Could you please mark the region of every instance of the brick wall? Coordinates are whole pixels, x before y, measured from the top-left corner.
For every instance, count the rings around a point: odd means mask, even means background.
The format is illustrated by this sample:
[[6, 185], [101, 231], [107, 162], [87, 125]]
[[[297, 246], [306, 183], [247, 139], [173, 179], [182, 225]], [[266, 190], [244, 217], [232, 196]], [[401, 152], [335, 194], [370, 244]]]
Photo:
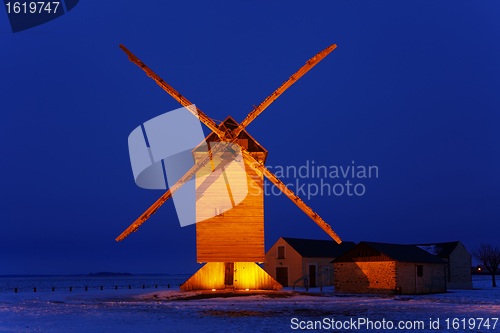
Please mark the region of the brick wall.
[[395, 293], [396, 281], [395, 266], [396, 268], [395, 261], [380, 261], [376, 262], [342, 262], [334, 263], [334, 279], [335, 291], [339, 292], [358, 293]]
[[[403, 294], [422, 294], [446, 292], [445, 269], [445, 264], [417, 263], [404, 263], [396, 262], [396, 286], [400, 287]], [[417, 278], [417, 265], [423, 265], [423, 276]]]
[[392, 261], [378, 261], [376, 262], [339, 262], [334, 264], [334, 279], [335, 291], [339, 292], [354, 293], [375, 293], [396, 294], [396, 287], [401, 288], [402, 294], [422, 294], [444, 292], [446, 291], [445, 278], [445, 264], [423, 264], [423, 277], [416, 277], [416, 263], [403, 263]]

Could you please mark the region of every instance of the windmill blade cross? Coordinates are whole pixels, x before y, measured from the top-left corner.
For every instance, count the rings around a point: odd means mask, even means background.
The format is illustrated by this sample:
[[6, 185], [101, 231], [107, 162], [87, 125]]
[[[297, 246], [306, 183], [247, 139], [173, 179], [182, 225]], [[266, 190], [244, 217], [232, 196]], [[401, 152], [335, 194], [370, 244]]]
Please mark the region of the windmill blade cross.
[[[155, 80], [157, 84], [206, 125], [223, 141], [236, 142], [238, 134], [272, 103], [288, 88], [331, 52], [337, 46], [334, 44], [320, 52], [314, 57], [308, 60], [306, 64], [294, 74], [273, 93], [249, 114], [245, 119], [232, 133], [228, 130], [222, 131], [218, 125], [162, 79], [120, 43], [120, 47], [128, 56], [130, 61], [137, 65], [146, 72], [147, 75]], [[302, 210], [338, 243], [342, 242], [340, 238], [323, 219], [309, 207], [297, 196], [290, 190], [271, 172], [260, 162], [254, 159], [251, 155], [244, 147], [240, 147], [243, 155], [250, 159], [252, 168], [260, 171]], [[187, 182], [202, 168], [211, 160], [209, 153], [207, 156], [198, 162], [180, 179], [115, 240], [120, 241], [136, 230], [164, 203], [182, 186]], [[223, 149], [223, 145], [219, 145], [214, 149], [210, 151], [215, 153]]]

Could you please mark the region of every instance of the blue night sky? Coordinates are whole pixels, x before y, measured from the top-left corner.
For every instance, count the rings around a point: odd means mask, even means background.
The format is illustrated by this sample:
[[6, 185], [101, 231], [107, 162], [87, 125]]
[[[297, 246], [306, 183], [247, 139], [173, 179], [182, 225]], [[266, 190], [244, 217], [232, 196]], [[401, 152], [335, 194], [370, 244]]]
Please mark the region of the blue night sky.
[[[325, 179], [329, 184], [362, 183], [366, 190], [363, 196], [300, 196], [345, 240], [402, 243], [422, 243], [460, 240], [470, 250], [482, 242], [497, 243], [500, 232], [500, 132], [498, 128], [500, 121], [500, 1], [218, 1], [214, 2], [104, 1], [81, 1], [73, 10], [55, 20], [29, 30], [12, 33], [5, 10], [0, 10], [0, 169], [2, 176], [0, 191], [0, 274], [66, 274], [111, 271], [138, 273], [193, 273], [197, 268], [195, 226], [181, 228], [172, 202], [167, 202], [148, 222], [119, 244], [114, 239], [164, 192], [136, 187], [128, 156], [127, 137], [139, 124], [181, 106], [126, 57], [118, 46], [121, 42], [155, 72], [213, 119], [223, 120], [229, 115], [239, 122], [315, 54], [335, 42], [338, 47], [265, 110], [246, 130], [269, 151], [267, 166], [302, 166], [307, 162], [328, 166], [378, 166], [378, 179]], [[330, 238], [285, 196], [265, 196], [265, 231], [266, 251], [281, 236], [322, 239]], [[320, 179], [300, 180], [318, 184]]]

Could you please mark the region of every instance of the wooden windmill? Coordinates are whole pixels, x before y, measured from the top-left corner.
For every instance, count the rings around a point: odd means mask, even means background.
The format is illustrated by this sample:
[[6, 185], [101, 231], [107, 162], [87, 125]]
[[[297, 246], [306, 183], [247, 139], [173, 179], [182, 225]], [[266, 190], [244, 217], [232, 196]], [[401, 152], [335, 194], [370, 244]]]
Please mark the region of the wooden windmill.
[[[263, 191], [259, 193], [249, 193], [243, 201], [224, 212], [196, 224], [197, 246], [197, 261], [206, 264], [181, 286], [182, 290], [203, 289], [223, 289], [227, 288], [242, 289], [281, 289], [281, 285], [255, 263], [265, 261], [264, 231]], [[158, 76], [120, 43], [120, 48], [126, 53], [131, 61], [140, 67], [160, 86], [208, 127], [212, 132], [206, 139], [208, 145], [215, 142], [228, 142], [239, 146], [244, 162], [248, 188], [263, 189], [264, 175], [339, 244], [341, 240], [325, 221], [290, 190], [271, 172], [264, 165], [268, 152], [252, 137], [244, 129], [280, 95], [303, 75], [336, 48], [336, 45], [331, 45], [306, 62], [307, 63], [258, 106], [254, 108], [244, 120], [239, 124], [230, 116], [219, 125], [212, 120]], [[196, 147], [192, 152], [196, 164], [115, 240], [120, 241], [136, 230], [167, 200], [184, 184], [194, 177], [213, 162], [210, 158], [222, 148], [211, 149], [211, 154], [198, 154]], [[207, 193], [200, 193], [207, 188], [197, 184], [197, 197]], [[196, 214], [202, 214], [202, 210], [197, 201]]]

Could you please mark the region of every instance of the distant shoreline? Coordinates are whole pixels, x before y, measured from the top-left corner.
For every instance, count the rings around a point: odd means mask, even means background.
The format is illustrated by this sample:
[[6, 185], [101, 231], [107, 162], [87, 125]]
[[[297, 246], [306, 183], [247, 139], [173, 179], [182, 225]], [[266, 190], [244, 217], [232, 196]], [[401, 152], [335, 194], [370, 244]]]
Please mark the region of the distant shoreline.
[[126, 273], [106, 272], [102, 272], [92, 273], [92, 272], [89, 274], [85, 276], [93, 277], [97, 277], [116, 276], [134, 276], [134, 275], [130, 273]]
[[120, 276], [127, 277], [152, 276], [169, 276], [188, 275], [192, 275], [192, 273], [181, 273], [177, 274], [167, 273], [144, 273], [138, 274], [122, 275], [118, 275], [119, 273], [115, 275], [96, 275], [97, 273], [92, 275], [86, 274], [0, 274], [0, 278], [15, 278], [20, 277], [18, 278], [39, 277], [122, 277]]

